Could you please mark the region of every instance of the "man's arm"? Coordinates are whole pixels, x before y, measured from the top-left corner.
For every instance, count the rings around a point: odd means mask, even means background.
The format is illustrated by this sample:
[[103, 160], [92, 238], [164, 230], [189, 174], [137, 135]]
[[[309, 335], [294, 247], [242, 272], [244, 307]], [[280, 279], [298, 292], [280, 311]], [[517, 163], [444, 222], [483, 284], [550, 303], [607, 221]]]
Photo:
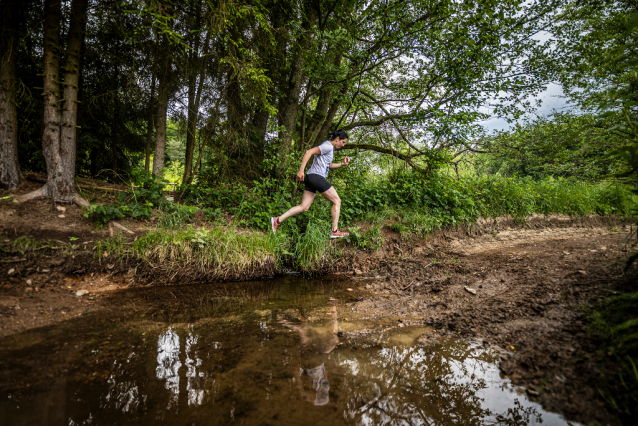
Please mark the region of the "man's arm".
[[308, 149], [305, 153], [302, 160], [299, 172], [298, 171], [297, 177], [300, 181], [304, 181], [304, 176], [305, 168], [312, 155], [320, 155], [321, 153], [319, 147], [313, 147], [315, 148]]

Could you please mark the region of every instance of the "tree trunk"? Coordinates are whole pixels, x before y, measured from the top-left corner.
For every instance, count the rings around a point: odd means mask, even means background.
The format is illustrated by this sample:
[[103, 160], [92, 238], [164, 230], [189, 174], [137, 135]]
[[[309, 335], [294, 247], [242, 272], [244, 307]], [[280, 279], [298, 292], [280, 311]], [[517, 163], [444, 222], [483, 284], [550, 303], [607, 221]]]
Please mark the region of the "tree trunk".
[[[208, 32], [205, 39], [204, 46], [203, 57], [199, 57], [200, 43], [200, 34], [195, 34], [194, 48], [190, 57], [188, 99], [187, 132], [184, 173], [182, 179], [182, 183], [186, 183], [190, 181], [190, 177], [192, 173], [193, 159], [195, 145], [196, 127], [197, 120], [199, 116], [199, 107], [207, 60], [207, 54], [210, 37], [210, 32]], [[201, 27], [201, 3], [196, 1], [195, 6], [197, 8], [195, 28]], [[198, 73], [199, 75], [199, 83], [196, 88]]]
[[[57, 51], [60, 45], [60, 0], [45, 0], [44, 40], [44, 53], [43, 57], [44, 75], [43, 93], [44, 99], [44, 111], [43, 120], [44, 127], [42, 140], [43, 146], [43, 153], [46, 161], [48, 177], [46, 186], [44, 188], [44, 195], [56, 199], [62, 199], [66, 201], [71, 195], [66, 193], [69, 189], [67, 185], [66, 173], [61, 168], [60, 148], [61, 136], [61, 115], [58, 105], [60, 94], [59, 80], [60, 56]], [[59, 191], [55, 186], [55, 181], [60, 179], [63, 181]]]
[[212, 132], [214, 125], [213, 125], [204, 138], [201, 144], [200, 149], [196, 163], [194, 168], [194, 172], [190, 174], [188, 181], [184, 182], [187, 184], [190, 184], [194, 178], [195, 174], [201, 172], [201, 162], [205, 148]]
[[[84, 36], [84, 23], [89, 0], [72, 0], [71, 17], [67, 46], [64, 85], [64, 98], [60, 101], [59, 76], [60, 55], [57, 51], [60, 44], [60, 0], [45, 0], [44, 45], [44, 118], [43, 151], [47, 165], [47, 184], [38, 190], [17, 198], [21, 201], [42, 197], [50, 198], [57, 202], [66, 203], [75, 202], [81, 205], [88, 205], [88, 202], [74, 193], [74, 186], [77, 132], [77, 103], [81, 47]], [[63, 102], [62, 112], [58, 108], [59, 102]]]
[[185, 167], [182, 181], [183, 183], [187, 181], [188, 177], [191, 173], [194, 149], [196, 126], [196, 120], [199, 112], [195, 110], [196, 73], [192, 71], [189, 77], [188, 98], [187, 127], [185, 161]]
[[311, 30], [315, 21], [315, 14], [313, 8], [307, 11], [308, 17], [303, 24], [304, 30], [299, 39], [293, 64], [290, 74], [285, 95], [280, 108], [278, 119], [280, 127], [283, 127], [278, 136], [282, 143], [281, 148], [282, 159], [285, 163], [286, 157], [290, 151], [292, 144], [294, 133], [297, 127], [297, 117], [299, 109], [299, 96], [303, 80], [303, 70], [305, 62], [304, 58], [307, 53], [311, 38]]
[[[189, 81], [189, 107], [188, 114], [187, 137], [187, 141], [184, 176], [181, 182], [188, 183], [192, 180], [193, 166], [192, 168], [195, 143], [196, 127], [197, 120], [199, 116], [199, 108], [204, 79], [205, 79], [208, 60], [207, 54], [210, 41], [210, 33], [208, 33], [205, 40], [204, 49], [203, 53], [204, 57], [199, 60], [195, 61], [201, 65], [197, 90], [194, 97], [194, 103], [191, 105], [191, 86]], [[192, 86], [196, 85], [194, 77], [192, 81]], [[196, 72], [193, 69], [193, 75], [196, 76]], [[197, 46], [196, 55], [199, 47]]]
[[22, 175], [19, 169], [17, 151], [17, 112], [15, 94], [16, 70], [16, 52], [18, 36], [18, 29], [16, 9], [16, 2], [9, 0], [3, 0], [0, 4], [0, 13], [2, 13], [2, 32], [0, 36], [0, 134], [0, 189], [12, 189], [18, 186], [22, 180]]
[[167, 119], [168, 97], [168, 76], [162, 75], [160, 78], [157, 104], [157, 118], [156, 131], [155, 146], [153, 164], [153, 174], [160, 176], [162, 175], [164, 167], [164, 161], [166, 138]]
[[[111, 166], [113, 177], [113, 182], [118, 182], [118, 170], [117, 154], [118, 132], [118, 98], [117, 87], [114, 93], [113, 116], [113, 120], [111, 128], [112, 134], [111, 148], [112, 152], [112, 162]], [[116, 80], [116, 85], [117, 83], [117, 77]]]
[[[315, 138], [314, 146], [319, 145], [330, 131], [330, 129], [333, 124], [333, 120], [338, 109], [341, 103], [341, 98], [339, 98], [334, 100], [320, 129]], [[342, 90], [343, 95], [347, 90], [345, 84]]]
[[[161, 34], [161, 45], [159, 51], [159, 82], [157, 106], [157, 116], [155, 145], [153, 165], [153, 173], [159, 177], [163, 174], [165, 149], [166, 143], [167, 116], [171, 67], [171, 53], [170, 42], [166, 34]], [[161, 2], [160, 6], [162, 14], [172, 18], [173, 11], [171, 2]], [[168, 19], [168, 29], [172, 30], [172, 19]]]
[[154, 101], [155, 79], [155, 75], [153, 71], [152, 80], [151, 93], [149, 101], [149, 113], [147, 129], [146, 149], [145, 156], [145, 171], [148, 176], [150, 169], [150, 156], [153, 127], [154, 116], [152, 110], [152, 106]]

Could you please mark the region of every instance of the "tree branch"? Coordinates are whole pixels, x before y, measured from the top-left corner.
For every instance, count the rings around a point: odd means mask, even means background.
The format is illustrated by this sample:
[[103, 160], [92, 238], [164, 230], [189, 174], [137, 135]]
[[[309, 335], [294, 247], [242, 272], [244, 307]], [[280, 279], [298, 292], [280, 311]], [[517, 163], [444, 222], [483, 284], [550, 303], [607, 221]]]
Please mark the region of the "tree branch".
[[370, 144], [348, 144], [340, 150], [357, 149], [369, 150], [385, 154], [391, 155], [400, 159], [404, 161], [412, 167], [416, 167], [412, 160], [413, 156], [414, 157], [418, 155], [413, 155], [411, 156], [403, 154], [393, 149], [389, 148], [382, 147]]

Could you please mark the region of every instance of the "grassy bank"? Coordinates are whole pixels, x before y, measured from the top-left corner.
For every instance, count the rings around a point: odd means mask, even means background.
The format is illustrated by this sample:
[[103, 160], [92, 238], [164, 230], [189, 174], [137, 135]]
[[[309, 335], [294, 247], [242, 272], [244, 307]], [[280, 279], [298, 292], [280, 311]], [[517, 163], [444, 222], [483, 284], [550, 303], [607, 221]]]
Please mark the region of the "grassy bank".
[[[251, 188], [242, 187], [209, 189], [195, 185], [189, 186], [182, 201], [191, 205], [167, 203], [151, 179], [149, 186], [139, 194], [130, 194], [131, 198], [159, 206], [157, 227], [139, 239], [124, 253], [127, 258], [136, 258], [152, 268], [170, 275], [183, 274], [188, 270], [207, 278], [228, 279], [256, 276], [259, 270], [266, 276], [278, 269], [287, 268], [309, 272], [325, 269], [344, 251], [344, 244], [330, 244], [328, 238], [330, 227], [330, 204], [318, 196], [309, 211], [285, 221], [275, 238], [270, 232], [270, 217], [278, 215], [299, 202], [301, 192], [294, 181], [263, 180]], [[439, 173], [426, 177], [417, 173], [402, 173], [397, 175], [373, 178], [354, 173], [345, 180], [335, 179], [334, 184], [342, 199], [341, 221], [351, 232], [346, 242], [356, 249], [371, 250], [378, 249], [383, 241], [381, 230], [384, 226], [399, 233], [402, 238], [422, 238], [440, 229], [476, 223], [480, 218], [511, 217], [520, 223], [533, 214], [559, 214], [580, 217], [596, 214], [603, 215], [630, 216], [637, 199], [625, 186], [606, 183], [593, 184], [553, 178], [541, 179], [467, 176], [456, 179]], [[201, 229], [190, 226], [199, 210], [204, 219]], [[137, 211], [132, 200], [128, 205], [129, 211]]]
[[180, 230], [155, 229], [138, 238], [133, 243], [128, 243], [119, 235], [96, 243], [96, 252], [98, 257], [113, 256], [149, 267], [153, 274], [186, 279], [228, 280], [239, 280], [262, 277], [276, 274], [278, 254], [276, 239], [271, 235], [249, 230], [242, 230], [231, 227], [196, 228], [191, 226], [187, 226]]

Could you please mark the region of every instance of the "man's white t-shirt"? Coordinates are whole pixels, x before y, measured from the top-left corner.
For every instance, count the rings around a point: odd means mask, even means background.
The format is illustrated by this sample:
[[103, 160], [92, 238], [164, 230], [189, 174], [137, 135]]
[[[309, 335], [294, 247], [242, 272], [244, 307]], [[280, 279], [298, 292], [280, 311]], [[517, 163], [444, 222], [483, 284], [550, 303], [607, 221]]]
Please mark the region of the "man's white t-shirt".
[[332, 144], [327, 140], [320, 144], [319, 147], [321, 154], [319, 155], [314, 155], [314, 160], [312, 164], [307, 173], [308, 174], [315, 174], [327, 178], [329, 170], [329, 166], [334, 158], [334, 148]]

